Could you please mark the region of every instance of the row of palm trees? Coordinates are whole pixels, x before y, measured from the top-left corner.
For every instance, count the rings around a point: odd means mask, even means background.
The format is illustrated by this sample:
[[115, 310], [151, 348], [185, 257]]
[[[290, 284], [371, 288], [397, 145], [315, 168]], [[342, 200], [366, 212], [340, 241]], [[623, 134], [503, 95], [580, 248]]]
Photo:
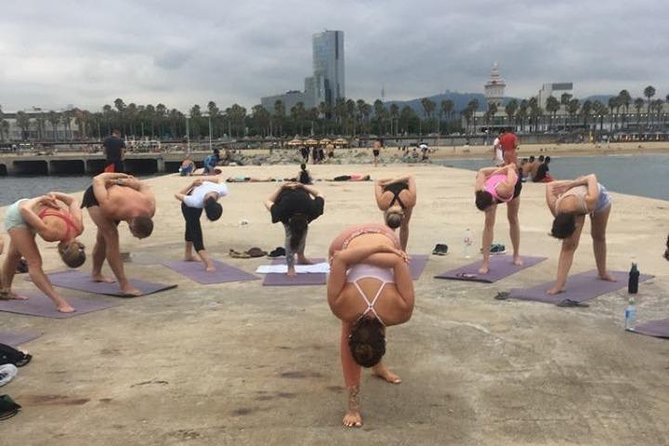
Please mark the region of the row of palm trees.
[[[246, 136], [263, 138], [274, 137], [281, 138], [307, 134], [356, 136], [373, 134], [382, 135], [423, 135], [431, 133], [446, 134], [457, 132], [472, 133], [484, 127], [507, 125], [515, 127], [522, 131], [554, 130], [560, 128], [589, 128], [598, 124], [603, 131], [606, 120], [607, 127], [623, 129], [631, 125], [651, 127], [660, 124], [666, 127], [666, 117], [662, 112], [664, 103], [663, 99], [653, 99], [656, 93], [655, 87], [647, 86], [643, 92], [645, 99], [639, 97], [633, 100], [628, 90], [622, 90], [605, 104], [597, 100], [580, 100], [565, 92], [560, 98], [548, 97], [544, 110], [536, 97], [521, 100], [511, 99], [502, 108], [490, 102], [485, 110], [479, 110], [481, 105], [477, 99], [471, 100], [463, 110], [455, 110], [455, 102], [446, 99], [437, 104], [429, 98], [421, 98], [422, 113], [418, 113], [410, 106], [400, 106], [394, 103], [387, 105], [378, 99], [371, 104], [363, 100], [339, 99], [332, 105], [321, 103], [318, 107], [308, 108], [301, 102], [287, 110], [282, 101], [276, 101], [272, 110], [256, 104], [250, 112], [238, 103], [222, 110], [211, 100], [204, 108], [196, 104], [186, 114], [174, 108], [170, 109], [163, 104], [151, 105], [126, 104], [120, 97], [111, 105], [104, 105], [99, 113], [76, 108], [62, 112], [19, 112], [14, 116], [24, 138], [40, 140], [99, 139], [115, 128], [121, 129], [123, 134], [130, 138], [175, 139], [189, 138], [198, 139], [238, 138]], [[9, 124], [0, 108], [0, 138], [4, 141], [9, 138]], [[636, 120], [630, 113], [630, 106], [636, 110]], [[645, 106], [646, 112], [643, 123], [641, 113]]]

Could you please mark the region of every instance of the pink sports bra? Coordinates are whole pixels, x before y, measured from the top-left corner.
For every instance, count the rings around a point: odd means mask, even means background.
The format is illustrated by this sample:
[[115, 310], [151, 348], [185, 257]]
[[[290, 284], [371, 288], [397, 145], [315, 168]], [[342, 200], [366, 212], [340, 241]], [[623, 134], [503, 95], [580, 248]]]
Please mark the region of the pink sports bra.
[[510, 202], [513, 198], [513, 193], [508, 197], [504, 198], [499, 196], [497, 192], [497, 187], [507, 179], [507, 174], [494, 174], [487, 178], [484, 185], [484, 190], [492, 195], [494, 199], [498, 202]]
[[65, 222], [67, 230], [64, 240], [70, 240], [76, 237], [78, 229], [74, 222], [72, 220], [69, 214], [66, 214], [61, 211], [44, 207], [38, 212], [38, 216], [41, 220], [45, 217], [52, 216], [60, 218]]

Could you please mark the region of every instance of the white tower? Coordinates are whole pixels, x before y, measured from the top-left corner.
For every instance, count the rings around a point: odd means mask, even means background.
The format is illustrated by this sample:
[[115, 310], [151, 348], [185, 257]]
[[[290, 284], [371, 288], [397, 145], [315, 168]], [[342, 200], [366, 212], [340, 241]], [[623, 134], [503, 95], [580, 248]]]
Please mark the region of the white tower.
[[490, 78], [485, 85], [485, 94], [488, 104], [495, 103], [499, 109], [502, 105], [502, 100], [504, 96], [504, 90], [506, 85], [498, 70], [498, 64], [499, 63], [495, 62], [492, 69], [490, 73]]

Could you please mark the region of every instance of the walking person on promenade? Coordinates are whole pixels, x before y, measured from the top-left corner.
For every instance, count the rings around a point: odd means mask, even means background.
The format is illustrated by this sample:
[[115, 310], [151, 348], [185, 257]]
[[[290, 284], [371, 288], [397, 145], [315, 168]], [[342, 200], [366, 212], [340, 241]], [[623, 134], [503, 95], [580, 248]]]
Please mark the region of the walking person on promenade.
[[565, 291], [568, 274], [573, 261], [574, 254], [578, 246], [586, 215], [590, 216], [594, 255], [599, 279], [609, 281], [615, 281], [614, 277], [608, 272], [606, 265], [607, 248], [606, 243], [606, 228], [611, 209], [612, 200], [605, 187], [598, 183], [595, 173], [571, 180], [557, 181], [546, 184], [546, 202], [549, 209], [555, 218], [551, 230], [551, 236], [563, 240], [558, 263], [557, 279], [555, 285], [546, 292], [550, 294], [557, 294]]
[[506, 203], [507, 209], [507, 216], [510, 228], [510, 236], [513, 248], [513, 265], [522, 265], [523, 261], [519, 253], [520, 235], [520, 228], [518, 216], [520, 204], [520, 193], [522, 189], [522, 184], [515, 164], [508, 164], [500, 168], [493, 167], [480, 169], [477, 173], [475, 187], [475, 203], [477, 208], [485, 213], [485, 219], [482, 240], [482, 248], [483, 260], [478, 273], [485, 274], [489, 273], [490, 249], [494, 236], [494, 228], [498, 203]]
[[113, 129], [111, 135], [104, 139], [103, 144], [103, 151], [106, 157], [104, 172], [112, 172], [121, 173], [125, 172], [124, 163], [126, 145], [124, 141], [121, 137], [121, 133], [119, 129]]
[[76, 199], [69, 195], [56, 192], [30, 199], [21, 199], [8, 207], [5, 216], [5, 228], [10, 237], [8, 252], [2, 267], [0, 299], [22, 299], [11, 291], [12, 282], [18, 265], [22, 257], [26, 259], [29, 275], [33, 283], [55, 303], [58, 312], [69, 313], [75, 310], [53, 287], [42, 268], [42, 258], [35, 240], [36, 234], [48, 242], [58, 242], [58, 252], [66, 265], [71, 268], [77, 268], [85, 262], [84, 245], [76, 239], [83, 231], [82, 214]]
[[92, 277], [93, 281], [112, 283], [113, 279], [104, 276], [101, 271], [104, 261], [108, 262], [123, 294], [130, 296], [141, 296], [141, 291], [131, 285], [125, 274], [120, 251], [118, 226], [121, 221], [126, 221], [132, 235], [140, 239], [150, 236], [153, 230], [153, 217], [156, 209], [154, 194], [146, 183], [126, 174], [118, 173], [103, 173], [93, 178], [93, 183], [84, 193], [81, 208], [87, 208], [90, 216], [97, 227], [96, 241], [93, 251], [93, 258]]
[[265, 206], [271, 214], [272, 223], [282, 222], [285, 230], [285, 245], [287, 269], [287, 276], [296, 276], [295, 263], [295, 255], [299, 264], [309, 264], [313, 263], [304, 254], [309, 223], [324, 213], [324, 195], [313, 186], [296, 182], [290, 182], [282, 184], [265, 202]]
[[502, 149], [503, 158], [504, 164], [511, 164], [518, 165], [517, 156], [518, 143], [518, 139], [511, 128], [503, 129], [500, 131], [499, 142]]
[[405, 176], [388, 179], [380, 179], [375, 182], [375, 196], [379, 209], [384, 212], [384, 218], [386, 225], [392, 229], [400, 228], [400, 240], [401, 248], [406, 252], [409, 235], [409, 224], [413, 209], [416, 203], [416, 185], [414, 177], [410, 174]]
[[341, 320], [340, 354], [345, 384], [348, 392], [348, 406], [342, 423], [348, 427], [359, 427], [363, 424], [360, 403], [361, 367], [372, 367], [372, 373], [390, 383], [399, 385], [401, 378], [393, 373], [381, 362], [386, 346], [385, 327], [406, 323], [411, 317], [414, 306], [414, 290], [407, 255], [400, 247], [399, 240], [393, 231], [383, 225], [367, 224], [347, 228], [335, 238], [329, 248], [330, 270], [327, 285], [327, 300], [332, 313]]
[[193, 255], [193, 248], [204, 265], [207, 272], [215, 272], [215, 267], [204, 247], [202, 230], [200, 219], [203, 209], [209, 221], [217, 221], [222, 215], [222, 206], [218, 202], [219, 198], [228, 195], [228, 189], [225, 184], [221, 184], [218, 176], [195, 179], [185, 187], [175, 194], [176, 199], [181, 202], [181, 209], [185, 222], [185, 249], [184, 260], [189, 261], [197, 260]]

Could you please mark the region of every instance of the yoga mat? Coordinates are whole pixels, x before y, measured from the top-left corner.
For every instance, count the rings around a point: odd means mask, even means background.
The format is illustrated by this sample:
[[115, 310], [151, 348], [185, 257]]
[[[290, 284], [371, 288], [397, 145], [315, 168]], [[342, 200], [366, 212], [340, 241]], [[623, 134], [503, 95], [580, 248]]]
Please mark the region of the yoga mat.
[[[600, 295], [616, 291], [627, 286], [628, 280], [628, 272], [622, 271], [615, 271], [609, 272], [618, 280], [615, 282], [611, 282], [598, 279], [596, 270], [592, 270], [576, 274], [568, 277], [565, 292], [554, 295], [547, 295], [545, 291], [549, 289], [555, 284], [555, 280], [533, 287], [524, 289], [518, 288], [512, 289], [509, 293], [509, 298], [524, 300], [537, 301], [547, 303], [558, 304], [566, 299], [576, 302], [584, 302]], [[654, 277], [650, 275], [640, 274], [639, 283]]]
[[4, 300], [0, 301], [0, 311], [33, 316], [61, 319], [68, 318], [112, 307], [119, 304], [115, 302], [108, 302], [97, 299], [85, 299], [74, 297], [67, 297], [66, 300], [78, 311], [71, 313], [62, 313], [57, 311], [53, 302], [45, 295], [37, 290], [32, 291], [20, 291], [16, 293], [29, 299], [25, 300]]
[[[324, 262], [305, 265], [295, 265], [295, 269], [298, 274], [303, 273], [329, 273], [330, 271], [329, 263]], [[287, 264], [273, 264], [269, 265], [259, 265], [255, 272], [261, 274], [283, 273], [284, 275], [287, 271]]]
[[634, 332], [645, 335], [650, 336], [665, 338], [669, 338], [669, 319], [664, 319], [662, 320], [657, 320], [651, 321], [641, 324], [635, 326]]
[[[92, 281], [90, 274], [75, 270], [66, 271], [48, 274], [50, 282], [55, 286], [93, 293], [107, 295], [117, 297], [133, 297], [122, 294], [117, 283], [105, 283]], [[174, 284], [163, 284], [150, 282], [137, 279], [131, 279], [131, 284], [142, 292], [142, 296], [174, 288], [178, 285]]]
[[416, 254], [414, 255], [410, 255], [410, 262], [409, 264], [412, 276], [412, 278], [414, 281], [419, 279], [427, 263], [429, 256], [421, 254]]
[[201, 284], [216, 284], [229, 282], [255, 280], [260, 278], [235, 267], [226, 264], [217, 260], [213, 260], [216, 270], [212, 272], [206, 272], [201, 261], [193, 262], [179, 260], [177, 261], [169, 261], [161, 263], [165, 266]]
[[481, 259], [475, 262], [440, 274], [434, 277], [440, 279], [459, 280], [488, 283], [492, 283], [546, 260], [546, 257], [522, 256], [523, 265], [517, 266], [512, 264], [512, 255], [496, 255], [490, 257], [490, 265], [488, 274], [479, 274], [478, 270], [481, 264]]
[[[295, 277], [290, 277], [282, 273], [270, 273], [265, 275], [262, 285], [265, 286], [293, 286], [316, 285], [322, 285], [326, 284], [327, 273], [298, 273]], [[276, 264], [285, 263], [285, 259], [274, 259], [272, 264]], [[326, 260], [321, 258], [319, 259], [310, 259], [315, 263], [320, 263]]]
[[0, 331], [0, 344], [8, 345], [14, 347], [24, 344], [41, 336], [43, 334], [39, 332], [29, 331]]

